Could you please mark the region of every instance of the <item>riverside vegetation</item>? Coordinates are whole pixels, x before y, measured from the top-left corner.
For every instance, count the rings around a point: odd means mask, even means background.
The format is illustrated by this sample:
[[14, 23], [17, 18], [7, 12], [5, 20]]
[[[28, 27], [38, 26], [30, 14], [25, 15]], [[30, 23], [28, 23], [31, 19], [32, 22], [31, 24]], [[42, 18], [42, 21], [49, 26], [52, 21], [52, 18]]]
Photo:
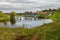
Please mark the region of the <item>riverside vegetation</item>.
[[47, 16], [47, 18], [49, 18], [53, 20], [54, 22], [53, 23], [45, 24], [44, 25], [32, 28], [28, 28], [30, 29], [21, 27], [19, 28], [12, 28], [4, 27], [0, 27], [0, 40], [60, 40], [60, 9], [58, 9], [55, 11], [54, 12], [51, 16]]

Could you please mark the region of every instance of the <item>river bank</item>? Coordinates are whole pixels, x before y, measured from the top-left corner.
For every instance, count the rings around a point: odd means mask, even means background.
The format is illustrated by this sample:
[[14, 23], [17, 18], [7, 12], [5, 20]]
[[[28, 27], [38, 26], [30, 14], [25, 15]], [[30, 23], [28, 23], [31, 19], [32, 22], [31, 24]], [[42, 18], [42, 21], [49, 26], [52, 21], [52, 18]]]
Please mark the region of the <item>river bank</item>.
[[[27, 39], [29, 39], [29, 40], [33, 38], [32, 36], [37, 32], [38, 32], [38, 36], [39, 34], [38, 39], [38, 40], [42, 40], [44, 37], [45, 39], [44, 40], [50, 40], [50, 39], [54, 40], [58, 40], [60, 37], [59, 33], [60, 34], [59, 30], [60, 32], [60, 22], [53, 22], [55, 23], [46, 24], [42, 26], [40, 26], [33, 28], [30, 29], [26, 28], [21, 28], [23, 27], [19, 28], [12, 28], [4, 27], [0, 27], [0, 31], [1, 29], [0, 34], [0, 40], [14, 40], [18, 37], [23, 35], [28, 36]], [[57, 23], [57, 24], [56, 25], [56, 23]]]

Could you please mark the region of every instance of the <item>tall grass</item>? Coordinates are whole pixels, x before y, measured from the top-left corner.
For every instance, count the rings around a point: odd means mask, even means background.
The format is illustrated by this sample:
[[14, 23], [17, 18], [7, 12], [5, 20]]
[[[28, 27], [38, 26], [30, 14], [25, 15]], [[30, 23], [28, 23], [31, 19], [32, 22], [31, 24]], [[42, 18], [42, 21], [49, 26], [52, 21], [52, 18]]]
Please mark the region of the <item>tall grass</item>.
[[[19, 39], [19, 38], [23, 40], [26, 39], [26, 40], [32, 40], [33, 39], [36, 38], [37, 40], [59, 40], [60, 39], [60, 22], [50, 23], [50, 24], [46, 24], [42, 26], [39, 26], [35, 28], [28, 29], [28, 28], [7, 28], [7, 27], [0, 27], [0, 40], [16, 40]], [[21, 38], [22, 36], [23, 38]], [[36, 34], [36, 33], [38, 33]], [[34, 36], [35, 35], [35, 36]], [[38, 37], [37, 36], [38, 36]], [[36, 37], [37, 37], [37, 38]]]

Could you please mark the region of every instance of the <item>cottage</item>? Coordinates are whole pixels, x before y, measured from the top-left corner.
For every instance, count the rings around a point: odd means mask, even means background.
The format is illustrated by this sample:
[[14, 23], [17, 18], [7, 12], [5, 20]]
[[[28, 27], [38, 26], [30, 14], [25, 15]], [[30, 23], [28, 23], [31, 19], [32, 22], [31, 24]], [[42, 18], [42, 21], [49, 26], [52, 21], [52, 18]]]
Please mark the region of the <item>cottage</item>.
[[35, 13], [40, 14], [48, 15], [48, 12], [37, 11], [37, 12]]

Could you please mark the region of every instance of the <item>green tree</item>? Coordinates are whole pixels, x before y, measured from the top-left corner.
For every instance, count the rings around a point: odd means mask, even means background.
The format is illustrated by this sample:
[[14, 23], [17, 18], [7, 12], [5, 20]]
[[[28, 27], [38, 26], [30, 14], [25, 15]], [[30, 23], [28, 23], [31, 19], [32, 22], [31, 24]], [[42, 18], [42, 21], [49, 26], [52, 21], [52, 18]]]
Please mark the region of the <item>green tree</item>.
[[60, 21], [60, 9], [57, 9], [49, 18], [53, 19], [55, 21]]
[[15, 16], [17, 16], [17, 13], [13, 11], [12, 11], [10, 15], [10, 21], [12, 25], [16, 23]]
[[7, 23], [10, 19], [9, 15], [6, 14], [1, 11], [0, 12], [0, 22], [3, 22], [7, 27]]

